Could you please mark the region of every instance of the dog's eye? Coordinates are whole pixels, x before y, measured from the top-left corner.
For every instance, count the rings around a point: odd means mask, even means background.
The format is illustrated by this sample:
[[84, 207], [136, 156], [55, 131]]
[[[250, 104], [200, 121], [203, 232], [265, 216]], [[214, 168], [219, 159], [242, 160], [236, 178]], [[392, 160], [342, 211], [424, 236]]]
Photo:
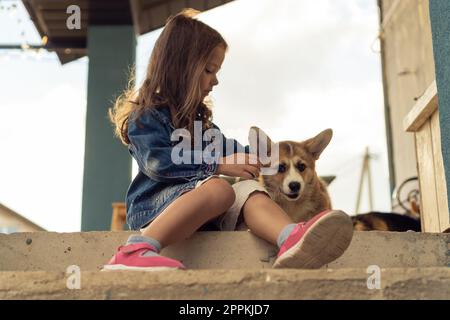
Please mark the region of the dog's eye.
[[297, 166], [298, 170], [301, 172], [302, 172], [306, 169], [306, 165], [302, 163], [298, 163]]
[[285, 172], [286, 171], [286, 167], [285, 164], [280, 164], [278, 167], [278, 172], [281, 173]]

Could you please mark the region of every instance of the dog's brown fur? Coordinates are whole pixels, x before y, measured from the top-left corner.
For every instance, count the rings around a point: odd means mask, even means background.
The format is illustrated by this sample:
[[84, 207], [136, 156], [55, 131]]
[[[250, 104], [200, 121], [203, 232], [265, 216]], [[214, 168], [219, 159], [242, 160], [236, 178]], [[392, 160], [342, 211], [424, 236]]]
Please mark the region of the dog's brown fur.
[[[285, 167], [285, 172], [279, 172], [273, 175], [260, 175], [259, 181], [267, 190], [276, 203], [285, 210], [294, 222], [306, 221], [322, 211], [327, 209], [331, 209], [331, 201], [325, 183], [318, 176], [315, 170], [315, 163], [332, 138], [332, 129], [327, 129], [316, 136], [310, 139], [301, 142], [291, 141], [282, 141], [278, 143], [279, 149], [279, 162], [271, 165], [279, 167], [280, 163], [284, 169]], [[260, 129], [255, 126], [250, 129], [258, 132], [258, 137], [266, 139], [267, 143], [267, 150], [269, 154], [275, 145], [269, 137]], [[297, 198], [289, 185], [291, 182], [300, 184], [300, 189]], [[252, 136], [249, 134], [250, 145], [254, 145], [254, 150], [257, 150], [259, 141], [252, 141]], [[293, 199], [289, 198], [288, 193], [291, 193]], [[306, 166], [302, 172], [303, 166]]]
[[354, 230], [359, 231], [387, 231], [404, 232], [409, 230], [418, 232], [421, 231], [420, 219], [404, 214], [393, 213], [375, 212], [370, 212], [363, 214], [359, 214], [352, 217], [352, 219], [354, 226]]

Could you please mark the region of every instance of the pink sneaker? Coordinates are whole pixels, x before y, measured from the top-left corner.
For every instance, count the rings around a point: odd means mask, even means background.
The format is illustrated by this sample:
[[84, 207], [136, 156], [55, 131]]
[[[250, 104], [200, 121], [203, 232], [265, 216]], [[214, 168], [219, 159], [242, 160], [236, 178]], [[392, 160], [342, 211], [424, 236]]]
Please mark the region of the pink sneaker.
[[294, 229], [281, 247], [276, 260], [273, 265], [274, 268], [290, 268], [317, 269], [335, 260], [343, 254], [350, 244], [353, 236], [353, 224], [350, 217], [342, 211], [338, 210], [325, 210], [306, 222], [299, 223]]
[[143, 256], [143, 254], [149, 250], [158, 253], [154, 247], [146, 243], [138, 243], [136, 244], [131, 244], [119, 247], [117, 252], [111, 259], [108, 264], [103, 267], [102, 271], [124, 270], [145, 271], [159, 271], [164, 270], [185, 269], [184, 265], [179, 261], [159, 255], [151, 256]]

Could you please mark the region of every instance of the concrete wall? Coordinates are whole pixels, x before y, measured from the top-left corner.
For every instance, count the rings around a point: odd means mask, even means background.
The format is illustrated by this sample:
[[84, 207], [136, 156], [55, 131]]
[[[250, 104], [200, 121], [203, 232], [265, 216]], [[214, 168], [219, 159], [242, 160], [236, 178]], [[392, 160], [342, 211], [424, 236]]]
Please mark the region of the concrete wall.
[[[0, 271], [65, 271], [69, 265], [78, 265], [82, 271], [93, 270], [100, 270], [115, 252], [116, 248], [124, 243], [131, 232], [108, 232], [62, 233], [39, 232], [31, 234], [0, 235]], [[370, 265], [377, 265], [382, 268], [431, 267], [445, 267], [449, 264], [450, 234], [434, 234], [409, 232], [405, 233], [387, 232], [355, 232], [351, 245], [343, 256], [328, 265], [329, 268], [366, 268]], [[198, 232], [184, 242], [165, 248], [163, 254], [180, 260], [190, 269], [270, 269], [277, 252], [275, 247], [245, 231], [238, 232]]]
[[[182, 260], [189, 270], [153, 272], [120, 271], [114, 272], [97, 272], [101, 267], [132, 232], [47, 233], [47, 232], [0, 235], [0, 299], [196, 299], [374, 299], [450, 299], [450, 270], [449, 266], [450, 234], [371, 232], [356, 232], [350, 246], [342, 257], [320, 270], [272, 269], [271, 264], [276, 251], [273, 246], [247, 232], [199, 232], [185, 242], [166, 248], [162, 254]], [[380, 287], [376, 290], [368, 288], [368, 279], [378, 273]], [[66, 268], [72, 265], [80, 266], [79, 272]], [[79, 289], [73, 289], [74, 278], [78, 279]], [[374, 264], [380, 269], [367, 269]]]
[[[80, 272], [80, 289], [69, 289], [66, 284], [71, 282], [68, 275], [61, 272], [0, 272], [0, 300], [9, 299], [102, 299], [107, 300], [142, 299], [201, 300], [200, 305], [208, 305], [207, 299], [248, 300], [274, 300], [278, 299], [291, 300], [343, 299], [350, 300], [372, 299], [376, 300], [413, 299], [450, 299], [450, 268], [380, 269], [380, 289], [369, 289], [367, 285], [369, 275], [365, 269], [305, 270], [270, 269], [266, 270], [205, 270], [146, 272]], [[165, 319], [184, 319], [178, 314], [179, 308], [171, 308], [164, 311]], [[349, 313], [354, 313], [354, 308], [349, 308]], [[205, 315], [196, 319], [206, 319]], [[260, 318], [256, 315], [248, 319]], [[228, 315], [222, 319], [233, 318]], [[269, 316], [270, 320], [278, 318]]]

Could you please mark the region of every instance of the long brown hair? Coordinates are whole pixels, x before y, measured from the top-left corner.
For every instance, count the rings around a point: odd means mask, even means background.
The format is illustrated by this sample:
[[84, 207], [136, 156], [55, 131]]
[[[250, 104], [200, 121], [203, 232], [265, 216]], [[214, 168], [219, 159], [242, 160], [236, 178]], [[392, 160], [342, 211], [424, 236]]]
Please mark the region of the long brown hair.
[[200, 77], [214, 48], [220, 45], [226, 50], [228, 45], [221, 35], [214, 29], [193, 17], [200, 12], [193, 9], [185, 9], [176, 15], [169, 17], [163, 30], [156, 42], [151, 55], [147, 70], [146, 78], [141, 86], [137, 91], [133, 89], [134, 79], [130, 78], [128, 88], [117, 98], [113, 107], [109, 111], [109, 116], [115, 127], [115, 133], [126, 146], [130, 143], [128, 136], [128, 121], [132, 112], [136, 111], [137, 118], [148, 108], [154, 108], [160, 106], [170, 106], [172, 121], [175, 128], [187, 128], [193, 135], [194, 121], [201, 120], [204, 128], [210, 128], [212, 119], [212, 113], [209, 102], [202, 101], [202, 93], [200, 87]]

